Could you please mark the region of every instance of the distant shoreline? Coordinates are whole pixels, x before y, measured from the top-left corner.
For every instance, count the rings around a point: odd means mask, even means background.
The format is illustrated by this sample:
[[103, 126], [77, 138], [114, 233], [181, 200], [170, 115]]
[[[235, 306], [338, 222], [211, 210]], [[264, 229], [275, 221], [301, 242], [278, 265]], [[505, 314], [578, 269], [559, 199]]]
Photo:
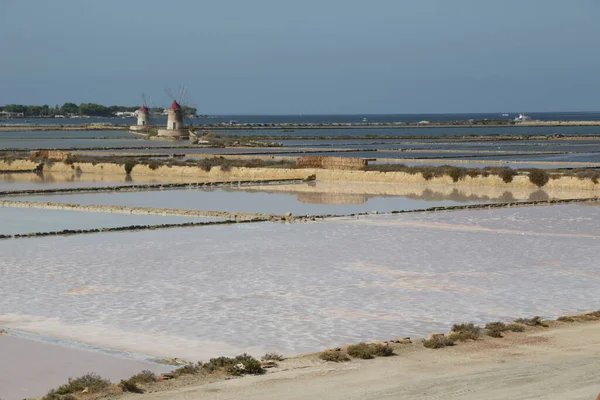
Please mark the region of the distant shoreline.
[[[460, 128], [517, 127], [552, 127], [575, 126], [600, 126], [600, 120], [554, 121], [526, 121], [522, 122], [506, 121], [453, 121], [447, 122], [441, 121], [422, 123], [375, 122], [343, 123], [225, 123], [192, 125], [191, 129], [226, 130], [259, 130], [280, 129], [284, 130], [337, 129], [344, 129], [363, 128], [367, 129], [388, 128], [400, 129], [405, 128]], [[0, 131], [45, 131], [118, 130], [128, 131], [130, 124], [94, 123], [92, 124], [0, 124]]]

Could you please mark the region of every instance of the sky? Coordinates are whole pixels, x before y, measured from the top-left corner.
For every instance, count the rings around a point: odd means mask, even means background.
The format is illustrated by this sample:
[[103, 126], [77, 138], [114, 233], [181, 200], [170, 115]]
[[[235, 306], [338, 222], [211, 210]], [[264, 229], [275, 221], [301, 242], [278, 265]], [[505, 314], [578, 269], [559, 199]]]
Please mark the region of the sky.
[[600, 23], [600, 0], [181, 0], [177, 1], [137, 0], [0, 0], [0, 104], [61, 104], [65, 102], [138, 105], [144, 92], [157, 106], [170, 104], [165, 88], [178, 92], [180, 84], [188, 87], [187, 101], [204, 114], [370, 114], [578, 111], [600, 111]]

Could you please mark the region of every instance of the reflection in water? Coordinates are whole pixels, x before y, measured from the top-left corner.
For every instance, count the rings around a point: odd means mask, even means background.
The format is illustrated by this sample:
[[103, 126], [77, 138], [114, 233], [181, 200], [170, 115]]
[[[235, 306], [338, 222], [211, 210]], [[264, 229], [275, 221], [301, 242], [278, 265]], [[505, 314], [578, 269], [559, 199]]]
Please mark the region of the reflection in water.
[[362, 204], [366, 203], [370, 196], [366, 195], [355, 194], [333, 193], [328, 193], [324, 192], [320, 193], [307, 193], [297, 193], [297, 200], [302, 203], [317, 204]]
[[544, 188], [542, 189], [526, 187], [472, 186], [457, 187], [435, 184], [408, 184], [323, 181], [314, 181], [306, 184], [302, 184], [236, 188], [228, 189], [236, 191], [276, 193], [285, 193], [296, 194], [298, 202], [314, 204], [363, 204], [374, 198], [404, 197], [408, 199], [436, 202], [443, 201], [451, 201], [460, 203], [481, 202], [545, 201], [552, 199], [565, 199], [590, 198], [598, 195], [598, 191], [588, 190]]

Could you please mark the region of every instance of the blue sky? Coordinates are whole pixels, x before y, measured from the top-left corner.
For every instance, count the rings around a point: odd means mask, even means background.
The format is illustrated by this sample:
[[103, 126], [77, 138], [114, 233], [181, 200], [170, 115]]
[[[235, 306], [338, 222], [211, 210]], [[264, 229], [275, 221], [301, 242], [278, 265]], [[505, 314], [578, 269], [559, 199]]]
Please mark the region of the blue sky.
[[53, 104], [69, 101], [109, 104], [138, 104], [142, 91], [161, 104], [169, 103], [163, 89], [187, 84], [190, 101], [196, 105], [200, 113], [216, 114], [441, 113], [447, 112], [562, 111], [600, 110], [600, 54], [598, 42], [600, 35], [600, 3], [596, 0], [279, 0], [189, 0], [171, 1], [143, 0], [0, 0], [0, 103]]

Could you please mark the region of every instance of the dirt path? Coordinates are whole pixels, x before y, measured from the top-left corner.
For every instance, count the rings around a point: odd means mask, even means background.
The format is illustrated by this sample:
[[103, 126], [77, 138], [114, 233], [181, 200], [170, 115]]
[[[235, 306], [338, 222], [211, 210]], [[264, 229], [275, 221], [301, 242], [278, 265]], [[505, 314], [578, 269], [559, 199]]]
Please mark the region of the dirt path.
[[480, 400], [509, 399], [593, 400], [600, 391], [600, 323], [564, 325], [553, 329], [539, 330], [525, 334], [512, 334], [502, 339], [490, 339], [440, 350], [425, 349], [419, 344], [413, 344], [394, 357], [338, 364], [323, 363], [314, 358], [291, 359], [281, 364], [279, 370], [263, 376], [256, 376], [176, 389], [168, 392], [154, 393], [135, 397], [144, 400], [172, 399], [177, 400], [210, 399], [214, 400], [237, 399], [341, 399], [413, 399], [417, 400], [454, 399]]

